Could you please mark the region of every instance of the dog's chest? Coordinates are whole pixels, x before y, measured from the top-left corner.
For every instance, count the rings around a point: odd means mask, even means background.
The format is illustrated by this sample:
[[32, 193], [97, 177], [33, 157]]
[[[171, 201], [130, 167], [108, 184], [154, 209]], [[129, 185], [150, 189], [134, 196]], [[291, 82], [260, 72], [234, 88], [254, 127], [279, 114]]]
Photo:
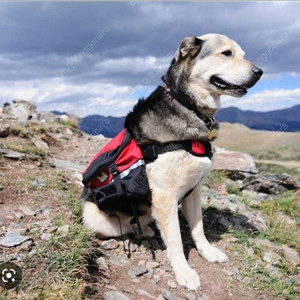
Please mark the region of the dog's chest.
[[152, 163], [148, 164], [146, 168], [149, 184], [151, 189], [161, 188], [160, 189], [184, 190], [188, 191], [196, 186], [207, 174], [210, 170], [213, 162], [207, 157], [197, 157], [183, 150], [169, 152], [161, 155]]

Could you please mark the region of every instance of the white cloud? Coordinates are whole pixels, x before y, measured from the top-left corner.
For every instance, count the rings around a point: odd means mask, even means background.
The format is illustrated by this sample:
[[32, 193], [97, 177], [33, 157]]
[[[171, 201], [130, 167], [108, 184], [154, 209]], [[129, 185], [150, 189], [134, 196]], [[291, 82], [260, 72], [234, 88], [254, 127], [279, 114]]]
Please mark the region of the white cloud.
[[295, 89], [280, 89], [264, 90], [242, 98], [235, 98], [227, 96], [221, 99], [222, 107], [235, 106], [239, 108], [244, 110], [263, 111], [269, 111], [289, 107], [300, 103], [300, 87]]
[[30, 81], [0, 82], [0, 103], [9, 102], [14, 99], [23, 99], [37, 104], [39, 110], [57, 110], [70, 112], [80, 116], [84, 116], [90, 114], [96, 114], [122, 116], [126, 114], [137, 101], [134, 97], [135, 90], [129, 86], [119, 86], [107, 83], [99, 83], [95, 82], [84, 84], [77, 84], [69, 83], [61, 78], [56, 78], [52, 79], [43, 79]]

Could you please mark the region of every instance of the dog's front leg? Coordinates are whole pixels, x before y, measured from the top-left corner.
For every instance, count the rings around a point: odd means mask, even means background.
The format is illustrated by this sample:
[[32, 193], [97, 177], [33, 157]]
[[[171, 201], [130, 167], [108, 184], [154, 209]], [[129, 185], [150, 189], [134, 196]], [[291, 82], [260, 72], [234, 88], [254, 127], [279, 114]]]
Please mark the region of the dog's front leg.
[[192, 193], [186, 198], [182, 202], [182, 211], [188, 223], [199, 254], [209, 262], [224, 262], [228, 261], [227, 256], [217, 248], [211, 245], [206, 238], [204, 231], [203, 225], [203, 221], [201, 203], [201, 184], [198, 184]]
[[155, 219], [160, 230], [162, 237], [167, 249], [167, 255], [175, 274], [177, 280], [179, 284], [192, 290], [197, 290], [200, 286], [200, 280], [198, 275], [188, 264], [184, 255], [181, 236], [180, 229], [178, 214], [178, 199], [166, 194], [152, 193], [153, 200], [152, 205], [152, 214]]

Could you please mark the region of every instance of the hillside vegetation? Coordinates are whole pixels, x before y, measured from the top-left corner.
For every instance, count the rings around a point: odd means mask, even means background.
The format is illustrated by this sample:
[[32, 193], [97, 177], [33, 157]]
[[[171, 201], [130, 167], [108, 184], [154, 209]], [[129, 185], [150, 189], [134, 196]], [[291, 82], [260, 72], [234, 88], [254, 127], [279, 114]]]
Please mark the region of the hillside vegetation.
[[[107, 143], [108, 139], [83, 133], [76, 128], [77, 121], [65, 115], [57, 116], [47, 113], [38, 113], [34, 106], [26, 101], [15, 101], [11, 107], [6, 106], [0, 118], [0, 265], [4, 262], [14, 262], [22, 269], [23, 279], [19, 285], [11, 289], [0, 287], [0, 300], [27, 300], [86, 299], [90, 300], [113, 299], [139, 300], [156, 299], [194, 299], [248, 300], [259, 299], [300, 299], [300, 198], [299, 187], [290, 176], [254, 174], [225, 168], [212, 171], [203, 183], [202, 194], [205, 231], [209, 241], [227, 253], [230, 262], [223, 264], [210, 264], [198, 255], [187, 224], [179, 208], [179, 214], [183, 245], [190, 265], [201, 276], [202, 290], [195, 293], [179, 286], [167, 258], [166, 249], [154, 221], [150, 225], [156, 234], [152, 238], [130, 235], [117, 239], [102, 240], [86, 229], [82, 222], [81, 173], [95, 153]], [[266, 135], [259, 140], [254, 132], [239, 125], [226, 128], [222, 123], [220, 143], [228, 130], [229, 134], [227, 140], [239, 137], [241, 146], [247, 136], [253, 135], [252, 143], [263, 144], [271, 135]], [[245, 147], [245, 152], [254, 152], [256, 148], [247, 140], [249, 149]], [[277, 147], [270, 147], [277, 153]], [[231, 160], [238, 160], [235, 155]]]
[[260, 171], [270, 173], [281, 173], [285, 172], [294, 176], [300, 182], [300, 155], [299, 151], [300, 147], [300, 132], [284, 132], [284, 126], [281, 130], [275, 131], [270, 131], [254, 130], [250, 129], [245, 126], [240, 124], [220, 123], [219, 137], [214, 143], [216, 146], [225, 148], [229, 150], [240, 151], [252, 155], [256, 160], [257, 165]]

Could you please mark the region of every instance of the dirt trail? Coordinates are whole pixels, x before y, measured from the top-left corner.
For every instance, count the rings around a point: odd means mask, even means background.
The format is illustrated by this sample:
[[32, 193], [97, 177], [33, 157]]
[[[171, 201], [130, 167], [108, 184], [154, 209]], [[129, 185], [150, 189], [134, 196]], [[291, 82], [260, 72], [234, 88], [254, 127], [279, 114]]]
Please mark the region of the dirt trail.
[[255, 160], [256, 163], [269, 164], [275, 164], [286, 167], [287, 168], [296, 169], [300, 170], [300, 162], [298, 161], [288, 161], [270, 160]]

